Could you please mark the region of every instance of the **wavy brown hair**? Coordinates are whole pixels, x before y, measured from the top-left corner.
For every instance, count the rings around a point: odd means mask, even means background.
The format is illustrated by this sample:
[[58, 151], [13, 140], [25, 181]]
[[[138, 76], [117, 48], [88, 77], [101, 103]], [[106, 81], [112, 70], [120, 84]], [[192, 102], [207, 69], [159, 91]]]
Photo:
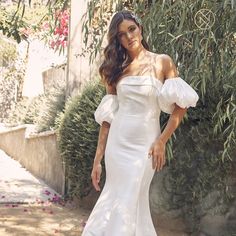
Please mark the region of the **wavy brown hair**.
[[[118, 78], [122, 75], [122, 73], [124, 70], [131, 62], [132, 61], [128, 54], [126, 49], [120, 44], [117, 33], [118, 33], [118, 27], [121, 22], [126, 19], [127, 20], [132, 20], [137, 26], [141, 27], [142, 33], [142, 37], [143, 35], [143, 28], [140, 24], [139, 21], [135, 15], [131, 12], [126, 10], [122, 10], [122, 11], [117, 12], [113, 17], [109, 26], [108, 33], [107, 32], [108, 44], [104, 50], [104, 56], [105, 58], [99, 69], [99, 73], [102, 78], [103, 81], [110, 85], [112, 85], [117, 82]], [[141, 42], [145, 49], [149, 50], [149, 47], [147, 43], [143, 38]]]

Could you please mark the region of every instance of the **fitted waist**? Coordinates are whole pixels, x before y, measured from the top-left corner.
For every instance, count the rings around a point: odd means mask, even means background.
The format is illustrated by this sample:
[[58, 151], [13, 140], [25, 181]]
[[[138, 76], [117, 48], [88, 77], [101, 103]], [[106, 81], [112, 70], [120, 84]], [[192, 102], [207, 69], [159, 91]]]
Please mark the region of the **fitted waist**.
[[142, 111], [138, 110], [135, 111], [133, 110], [121, 108], [119, 108], [117, 112], [117, 115], [120, 116], [130, 116], [134, 118], [136, 117], [140, 119], [140, 118], [149, 119], [153, 118], [159, 120], [160, 112], [161, 111], [155, 110], [147, 110], [143, 109]]
[[141, 141], [145, 143], [148, 139], [149, 135], [151, 137], [156, 137], [160, 132], [160, 123], [159, 118], [160, 116], [156, 113], [133, 113], [127, 113], [122, 110], [118, 110], [112, 122], [111, 127], [113, 130], [114, 126], [117, 131], [122, 137], [124, 136], [128, 139], [130, 138], [135, 139], [141, 142]]

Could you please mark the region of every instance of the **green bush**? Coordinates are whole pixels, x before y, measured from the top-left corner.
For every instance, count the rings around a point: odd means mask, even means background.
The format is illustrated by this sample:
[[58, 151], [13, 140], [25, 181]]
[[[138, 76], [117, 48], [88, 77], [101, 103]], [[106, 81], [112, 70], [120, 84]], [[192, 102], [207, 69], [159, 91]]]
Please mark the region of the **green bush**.
[[45, 98], [43, 103], [40, 107], [38, 119], [36, 116], [36, 123], [38, 127], [38, 132], [49, 130], [56, 129], [57, 127], [56, 121], [61, 114], [64, 110], [66, 99], [65, 91], [65, 87], [60, 87], [62, 88], [56, 88], [52, 89], [49, 93], [45, 95]]
[[[94, 119], [94, 113], [103, 96], [105, 95], [105, 89], [98, 82], [94, 82], [87, 85], [82, 92], [82, 94], [72, 98], [66, 107], [64, 115], [59, 126], [58, 134], [59, 138], [59, 145], [61, 153], [66, 169], [66, 176], [68, 185], [67, 188], [68, 190], [67, 195], [71, 197], [76, 196], [81, 198], [87, 195], [91, 191], [92, 187], [91, 176], [90, 177], [93, 161], [95, 155], [99, 130], [99, 126]], [[101, 185], [104, 184], [105, 177], [103, 174], [101, 180]], [[104, 159], [102, 163], [104, 171]]]
[[22, 122], [25, 124], [35, 124], [37, 120], [40, 113], [40, 107], [43, 106], [43, 105], [45, 101], [45, 97], [44, 95], [40, 95], [38, 96], [33, 98], [28, 101], [27, 100], [28, 106], [26, 106], [26, 112], [24, 117], [23, 118]]
[[23, 98], [14, 105], [16, 106], [12, 109], [10, 114], [7, 120], [5, 121], [13, 125], [26, 124], [35, 124], [40, 112], [40, 108], [44, 102], [45, 97], [44, 95], [40, 95], [38, 96], [30, 99], [26, 98]]
[[0, 78], [0, 108], [1, 106], [0, 113], [0, 122], [3, 122], [9, 117], [11, 109], [15, 106], [16, 82], [14, 79], [10, 78]]
[[30, 99], [26, 98], [21, 99], [15, 106], [7, 120], [8, 123], [15, 124], [35, 124], [37, 127], [37, 131], [40, 132], [50, 130], [54, 130], [58, 127], [58, 123], [64, 111], [65, 104], [66, 100], [65, 94], [65, 90], [64, 86], [60, 87], [51, 88], [49, 92]]
[[16, 44], [10, 43], [5, 39], [0, 38], [0, 66], [3, 67], [7, 68], [8, 67], [12, 67], [14, 64], [17, 58]]
[[[2, 64], [2, 71], [0, 81], [0, 108], [1, 106], [0, 113], [0, 122], [7, 122], [12, 112], [16, 107], [17, 103], [21, 100], [22, 96], [22, 87], [25, 68], [25, 64], [21, 61], [17, 61], [17, 67], [14, 59], [15, 55], [11, 51], [7, 54], [5, 51], [3, 54], [3, 58], [1, 54], [0, 57], [0, 61], [2, 58], [3, 63]], [[7, 46], [6, 50], [10, 48], [8, 47]], [[9, 57], [9, 60], [6, 59]], [[10, 61], [13, 60], [14, 62]], [[3, 46], [5, 46], [4, 43]], [[5, 65], [6, 67], [3, 66]]]

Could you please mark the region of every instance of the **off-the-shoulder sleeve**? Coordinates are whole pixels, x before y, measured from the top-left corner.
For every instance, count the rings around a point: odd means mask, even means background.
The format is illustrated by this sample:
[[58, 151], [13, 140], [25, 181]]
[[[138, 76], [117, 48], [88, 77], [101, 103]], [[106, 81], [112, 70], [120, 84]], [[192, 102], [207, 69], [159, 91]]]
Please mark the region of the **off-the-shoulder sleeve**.
[[111, 124], [112, 121], [116, 112], [117, 112], [119, 106], [118, 105], [117, 95], [110, 94], [106, 94], [102, 99], [96, 110], [94, 114], [95, 120], [95, 121], [101, 125], [103, 121], [106, 121]]
[[176, 77], [174, 78], [166, 79], [158, 95], [158, 99], [160, 108], [163, 112], [170, 114], [173, 112], [174, 108], [174, 103], [175, 103], [182, 108], [184, 108], [195, 107], [199, 97], [195, 90], [186, 82], [181, 78], [180, 77]]

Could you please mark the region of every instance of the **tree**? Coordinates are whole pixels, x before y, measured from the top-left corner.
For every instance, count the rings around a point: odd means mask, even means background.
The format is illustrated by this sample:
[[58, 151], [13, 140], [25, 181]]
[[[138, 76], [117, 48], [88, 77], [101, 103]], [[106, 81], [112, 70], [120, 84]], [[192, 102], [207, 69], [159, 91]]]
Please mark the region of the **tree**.
[[[45, 20], [49, 22], [50, 30], [50, 34], [53, 34], [55, 30], [60, 24], [61, 20], [60, 16], [60, 12], [64, 12], [64, 10], [68, 8], [69, 4], [69, 0], [56, 0], [54, 1], [50, 0], [46, 1], [42, 0], [43, 1], [37, 0], [27, 0], [29, 1], [18, 0], [17, 2], [12, 4], [10, 7], [5, 5], [1, 2], [0, 9], [1, 14], [0, 17], [0, 30], [5, 35], [14, 39], [19, 43], [28, 37], [28, 33], [34, 31], [41, 30], [42, 24]], [[37, 11], [32, 10], [37, 8]], [[32, 17], [33, 19], [33, 25], [32, 22]], [[32, 11], [34, 13], [32, 16]]]

